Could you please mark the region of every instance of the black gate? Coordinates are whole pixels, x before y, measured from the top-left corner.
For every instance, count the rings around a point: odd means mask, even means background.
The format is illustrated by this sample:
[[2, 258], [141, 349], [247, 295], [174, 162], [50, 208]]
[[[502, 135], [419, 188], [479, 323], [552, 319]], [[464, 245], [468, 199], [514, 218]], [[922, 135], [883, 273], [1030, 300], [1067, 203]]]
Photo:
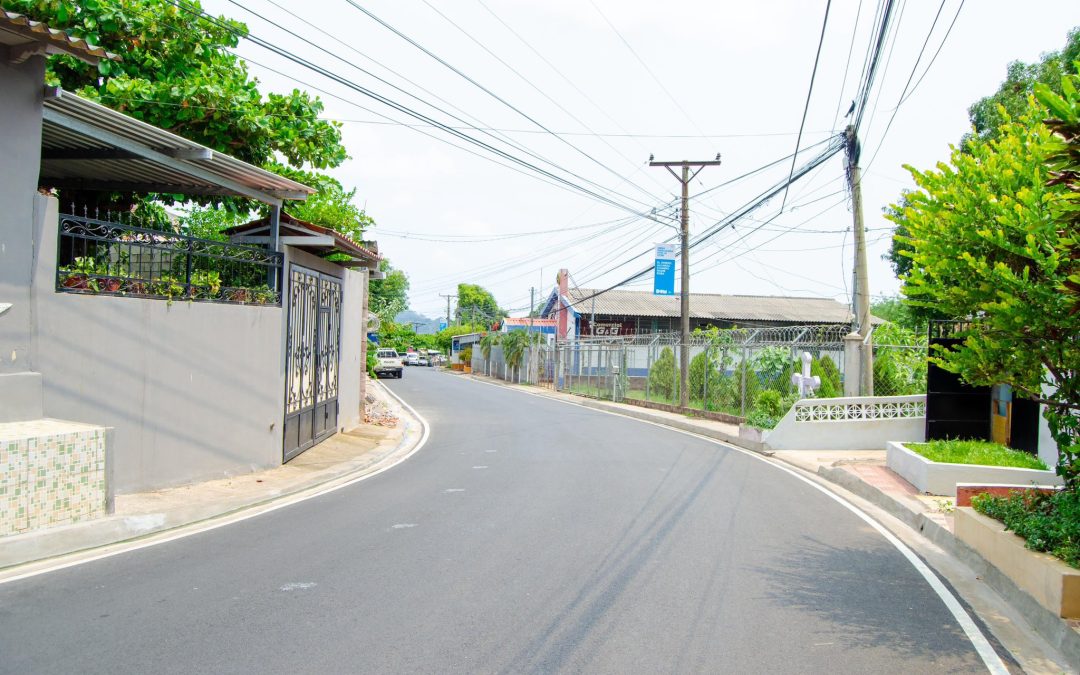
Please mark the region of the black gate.
[[292, 264], [289, 271], [288, 332], [286, 354], [286, 409], [284, 431], [284, 462], [289, 460], [332, 434], [336, 431], [338, 418], [338, 377], [341, 310], [341, 280]]

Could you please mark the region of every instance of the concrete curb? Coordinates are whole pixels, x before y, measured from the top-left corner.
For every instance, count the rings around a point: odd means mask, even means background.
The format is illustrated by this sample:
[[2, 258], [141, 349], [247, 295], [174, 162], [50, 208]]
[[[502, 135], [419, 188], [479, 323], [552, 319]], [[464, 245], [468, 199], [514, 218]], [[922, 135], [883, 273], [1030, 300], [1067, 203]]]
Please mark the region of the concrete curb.
[[[772, 456], [772, 452], [766, 449], [764, 443], [754, 441], [721, 431], [702, 426], [689, 419], [685, 420], [673, 419], [650, 409], [638, 406], [605, 401], [576, 395], [567, 395], [539, 387], [522, 390], [527, 392], [553, 399], [569, 401], [588, 408], [621, 414], [632, 418], [656, 423], [680, 430], [715, 439], [766, 456]], [[475, 373], [467, 376], [477, 381], [513, 389], [519, 386], [486, 376], [477, 376]]]
[[1080, 672], [1080, 634], [1065, 621], [1045, 608], [978, 553], [959, 540], [944, 526], [921, 511], [913, 508], [871, 486], [842, 468], [834, 467], [819, 467], [818, 474], [827, 480], [874, 504], [920, 533], [947, 553], [963, 563], [1019, 613], [1040, 636], [1061, 653], [1075, 672]]
[[21, 567], [66, 556], [87, 554], [99, 549], [136, 542], [188, 528], [208, 525], [218, 520], [239, 516], [249, 511], [264, 509], [284, 500], [300, 497], [306, 493], [316, 494], [335, 485], [349, 482], [392, 466], [408, 456], [423, 437], [423, 423], [405, 407], [400, 407], [399, 418], [405, 422], [402, 435], [395, 447], [375, 462], [361, 466], [363, 459], [357, 458], [314, 473], [310, 478], [285, 490], [275, 490], [262, 495], [227, 503], [206, 504], [167, 512], [131, 515], [114, 515], [90, 521], [7, 537], [0, 541], [0, 578], [19, 574]]

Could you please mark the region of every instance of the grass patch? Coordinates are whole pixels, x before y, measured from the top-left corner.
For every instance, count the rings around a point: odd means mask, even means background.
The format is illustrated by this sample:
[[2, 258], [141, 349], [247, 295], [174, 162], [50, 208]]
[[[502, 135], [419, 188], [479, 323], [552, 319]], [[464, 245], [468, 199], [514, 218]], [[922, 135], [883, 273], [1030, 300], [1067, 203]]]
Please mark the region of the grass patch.
[[1002, 522], [1007, 529], [1024, 538], [1028, 549], [1051, 554], [1073, 567], [1080, 568], [1080, 491], [1060, 491], [1052, 494], [1024, 491], [1014, 491], [1004, 498], [985, 493], [972, 498], [972, 505], [976, 511]]
[[994, 443], [970, 440], [939, 440], [925, 443], [904, 443], [905, 447], [935, 462], [961, 464], [967, 464], [1047, 470], [1047, 466], [1035, 456]]

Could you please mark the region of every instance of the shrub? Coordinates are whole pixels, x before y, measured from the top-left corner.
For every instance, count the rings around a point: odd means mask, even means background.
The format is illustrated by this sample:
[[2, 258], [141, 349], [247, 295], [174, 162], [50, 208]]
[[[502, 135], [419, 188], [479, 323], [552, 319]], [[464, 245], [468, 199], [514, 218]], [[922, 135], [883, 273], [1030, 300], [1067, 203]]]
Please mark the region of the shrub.
[[472, 355], [473, 351], [471, 345], [461, 350], [459, 354], [462, 363], [466, 365], [471, 367], [472, 361]]
[[780, 393], [774, 390], [765, 390], [758, 395], [753, 409], [747, 418], [747, 424], [761, 428], [770, 429], [774, 427], [786, 412], [783, 398]]
[[1028, 491], [1014, 491], [1004, 498], [984, 493], [972, 498], [972, 505], [978, 512], [1001, 521], [1005, 527], [1025, 539], [1027, 548], [1052, 554], [1073, 567], [1080, 568], [1080, 492], [1066, 490], [1050, 494]]
[[815, 393], [816, 397], [829, 398], [842, 396], [843, 389], [841, 383], [839, 370], [836, 365], [828, 355], [823, 355], [818, 359], [814, 359], [811, 364], [811, 374], [820, 377], [821, 384]]
[[648, 383], [651, 394], [672, 399], [677, 394], [677, 381], [674, 351], [669, 347], [664, 347], [659, 356], [649, 370]]

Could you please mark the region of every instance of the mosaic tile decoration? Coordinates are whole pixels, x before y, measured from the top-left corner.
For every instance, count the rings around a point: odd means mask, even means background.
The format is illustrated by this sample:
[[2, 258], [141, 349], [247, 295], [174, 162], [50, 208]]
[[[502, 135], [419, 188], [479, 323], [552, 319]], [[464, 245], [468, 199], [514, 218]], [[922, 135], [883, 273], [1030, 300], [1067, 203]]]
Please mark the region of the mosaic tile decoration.
[[106, 428], [54, 420], [36, 420], [29, 422], [0, 424], [0, 537], [100, 517], [105, 514], [106, 492], [105, 470]]

